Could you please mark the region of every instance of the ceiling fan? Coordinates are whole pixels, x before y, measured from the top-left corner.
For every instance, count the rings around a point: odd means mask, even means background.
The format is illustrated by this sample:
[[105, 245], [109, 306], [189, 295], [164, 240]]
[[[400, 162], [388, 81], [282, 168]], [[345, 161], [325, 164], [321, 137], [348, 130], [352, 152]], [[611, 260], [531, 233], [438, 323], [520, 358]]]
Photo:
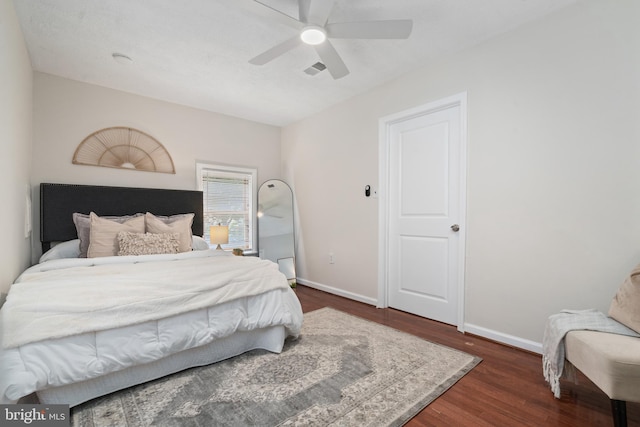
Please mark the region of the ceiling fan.
[[328, 38], [348, 39], [407, 39], [411, 33], [413, 24], [412, 20], [390, 20], [355, 22], [327, 23], [336, 0], [297, 0], [298, 6], [298, 20], [259, 1], [255, 0], [255, 2], [279, 14], [279, 20], [299, 30], [299, 34], [273, 47], [251, 59], [250, 63], [256, 65], [263, 65], [291, 50], [303, 44], [312, 46], [334, 79], [339, 79], [349, 74], [348, 68]]

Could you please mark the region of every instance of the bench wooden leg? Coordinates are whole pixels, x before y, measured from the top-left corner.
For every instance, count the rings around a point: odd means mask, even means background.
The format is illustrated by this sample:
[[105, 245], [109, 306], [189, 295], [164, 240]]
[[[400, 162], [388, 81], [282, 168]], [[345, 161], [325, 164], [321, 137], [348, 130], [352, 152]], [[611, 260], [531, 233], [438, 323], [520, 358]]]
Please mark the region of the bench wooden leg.
[[619, 400], [611, 399], [612, 412], [614, 423], [614, 427], [627, 427], [626, 402]]

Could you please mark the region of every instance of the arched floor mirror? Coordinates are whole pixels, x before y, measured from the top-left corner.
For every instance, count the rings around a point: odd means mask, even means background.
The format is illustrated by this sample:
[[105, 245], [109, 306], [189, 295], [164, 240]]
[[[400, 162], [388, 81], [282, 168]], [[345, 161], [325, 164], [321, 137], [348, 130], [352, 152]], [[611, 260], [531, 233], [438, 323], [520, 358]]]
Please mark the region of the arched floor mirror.
[[280, 269], [294, 287], [296, 277], [295, 264], [295, 250], [293, 204], [293, 194], [291, 188], [283, 180], [273, 179], [265, 182], [260, 186], [258, 193], [258, 223], [259, 255], [261, 259], [268, 259], [278, 264]]

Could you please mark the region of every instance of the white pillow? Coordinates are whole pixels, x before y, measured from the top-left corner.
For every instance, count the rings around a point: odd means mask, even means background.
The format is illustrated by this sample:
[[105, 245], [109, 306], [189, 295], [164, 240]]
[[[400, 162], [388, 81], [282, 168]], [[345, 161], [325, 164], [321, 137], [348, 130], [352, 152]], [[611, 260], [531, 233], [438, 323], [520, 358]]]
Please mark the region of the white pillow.
[[192, 238], [192, 249], [195, 250], [206, 250], [210, 249], [208, 242], [206, 240], [199, 236], [193, 235]]
[[40, 263], [47, 261], [56, 259], [71, 258], [78, 258], [80, 254], [80, 239], [75, 239], [73, 240], [57, 243], [40, 257], [39, 262]]

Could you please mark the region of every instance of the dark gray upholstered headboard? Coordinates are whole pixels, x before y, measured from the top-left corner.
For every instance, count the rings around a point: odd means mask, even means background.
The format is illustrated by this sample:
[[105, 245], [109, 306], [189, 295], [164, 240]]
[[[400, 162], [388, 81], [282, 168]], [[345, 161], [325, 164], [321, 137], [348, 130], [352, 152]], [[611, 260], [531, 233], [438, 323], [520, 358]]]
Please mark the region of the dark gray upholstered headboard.
[[76, 229], [72, 219], [72, 213], [77, 212], [87, 214], [94, 212], [98, 215], [123, 215], [150, 212], [156, 215], [170, 215], [188, 213], [195, 213], [192, 229], [194, 235], [203, 236], [203, 195], [201, 191], [138, 188], [40, 183], [40, 238], [43, 248], [43, 252], [49, 249], [51, 242], [67, 241], [77, 238]]

